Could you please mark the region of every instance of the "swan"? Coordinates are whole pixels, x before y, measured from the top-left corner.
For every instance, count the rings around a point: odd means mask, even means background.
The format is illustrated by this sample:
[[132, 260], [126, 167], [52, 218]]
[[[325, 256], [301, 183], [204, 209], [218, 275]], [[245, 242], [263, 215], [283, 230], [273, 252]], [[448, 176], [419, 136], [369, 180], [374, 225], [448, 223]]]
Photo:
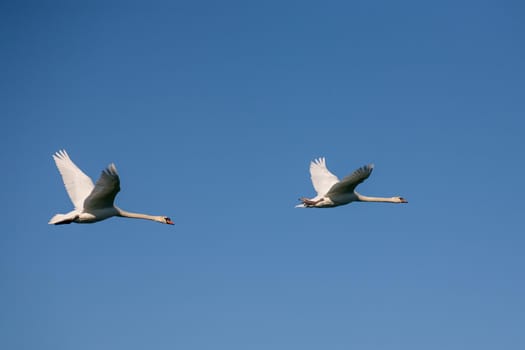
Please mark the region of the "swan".
[[327, 169], [325, 158], [322, 157], [314, 160], [310, 163], [310, 173], [313, 186], [317, 193], [317, 196], [311, 199], [305, 198], [300, 198], [301, 204], [295, 206], [301, 208], [325, 208], [345, 205], [353, 201], [370, 202], [408, 203], [403, 197], [373, 197], [361, 195], [354, 190], [357, 186], [369, 177], [374, 167], [373, 163], [366, 165], [356, 170], [351, 174], [340, 180]]
[[114, 200], [120, 189], [120, 180], [115, 166], [112, 162], [107, 168], [103, 170], [100, 177], [94, 186], [91, 179], [75, 165], [65, 150], [60, 150], [52, 156], [61, 175], [67, 192], [75, 208], [75, 209], [66, 214], [56, 214], [50, 219], [49, 224], [57, 225], [74, 223], [92, 223], [104, 220], [114, 216], [150, 220], [170, 225], [174, 224], [170, 218], [165, 216], [156, 216], [144, 214], [128, 212], [121, 209], [114, 205]]

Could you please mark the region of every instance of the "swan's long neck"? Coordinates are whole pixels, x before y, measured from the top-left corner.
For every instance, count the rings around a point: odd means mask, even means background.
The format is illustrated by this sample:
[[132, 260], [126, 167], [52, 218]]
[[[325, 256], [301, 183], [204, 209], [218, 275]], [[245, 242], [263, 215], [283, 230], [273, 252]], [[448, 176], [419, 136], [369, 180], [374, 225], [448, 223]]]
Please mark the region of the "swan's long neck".
[[367, 202], [382, 202], [397, 203], [396, 199], [392, 197], [378, 197], [366, 196], [356, 193], [358, 200], [358, 201]]
[[116, 208], [118, 213], [118, 216], [129, 218], [140, 219], [150, 220], [159, 222], [163, 222], [159, 216], [155, 216], [146, 214], [138, 213], [128, 212], [119, 208]]

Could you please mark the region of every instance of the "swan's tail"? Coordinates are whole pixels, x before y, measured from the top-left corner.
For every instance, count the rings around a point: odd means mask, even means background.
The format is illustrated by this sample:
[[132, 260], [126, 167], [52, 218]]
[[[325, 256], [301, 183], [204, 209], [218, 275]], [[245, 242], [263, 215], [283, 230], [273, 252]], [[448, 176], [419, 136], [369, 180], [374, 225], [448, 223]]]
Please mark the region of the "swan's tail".
[[296, 205], [295, 208], [306, 208], [305, 204], [303, 203]]
[[57, 214], [53, 216], [48, 223], [49, 224], [59, 225], [64, 224], [69, 224], [73, 222], [76, 218], [76, 216], [72, 216], [71, 214]]

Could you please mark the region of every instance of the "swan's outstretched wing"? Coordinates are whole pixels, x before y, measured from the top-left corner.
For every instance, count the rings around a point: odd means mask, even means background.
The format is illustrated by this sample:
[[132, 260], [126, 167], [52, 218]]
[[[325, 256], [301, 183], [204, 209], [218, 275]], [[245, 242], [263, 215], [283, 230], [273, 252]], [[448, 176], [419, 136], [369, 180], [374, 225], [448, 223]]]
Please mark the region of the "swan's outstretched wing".
[[339, 182], [339, 179], [327, 169], [325, 159], [326, 158], [322, 157], [312, 161], [310, 164], [310, 171], [312, 183], [314, 188], [318, 194], [318, 196], [324, 196], [330, 189], [335, 184]]
[[60, 150], [53, 155], [53, 158], [60, 173], [67, 192], [73, 204], [77, 210], [82, 210], [84, 201], [92, 191], [94, 187], [92, 180], [75, 165], [69, 157], [65, 150]]
[[99, 209], [112, 207], [115, 198], [120, 189], [120, 182], [116, 167], [112, 162], [107, 168], [102, 171], [101, 175], [97, 181], [94, 188], [84, 202], [84, 209]]
[[368, 164], [356, 170], [351, 174], [342, 179], [339, 183], [335, 184], [327, 193], [328, 196], [335, 194], [340, 194], [344, 193], [353, 192], [358, 185], [367, 179], [370, 175], [374, 167], [374, 164]]

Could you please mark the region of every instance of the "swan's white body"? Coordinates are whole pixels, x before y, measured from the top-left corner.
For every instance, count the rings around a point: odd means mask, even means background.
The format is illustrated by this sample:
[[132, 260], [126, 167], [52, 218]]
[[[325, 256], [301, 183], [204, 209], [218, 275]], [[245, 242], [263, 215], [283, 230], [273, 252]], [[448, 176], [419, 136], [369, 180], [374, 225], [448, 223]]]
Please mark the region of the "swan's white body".
[[371, 197], [362, 195], [354, 191], [356, 187], [370, 176], [374, 166], [373, 164], [366, 165], [356, 170], [351, 174], [340, 180], [326, 168], [325, 158], [314, 159], [310, 164], [310, 173], [313, 186], [317, 193], [316, 197], [310, 199], [306, 198], [301, 198], [302, 203], [296, 206], [302, 208], [323, 208], [334, 207], [344, 205], [354, 201], [373, 202], [404, 203], [408, 202], [402, 197]]
[[57, 225], [74, 223], [94, 223], [115, 216], [144, 219], [155, 221], [166, 224], [174, 225], [170, 218], [163, 216], [155, 216], [151, 215], [127, 212], [119, 208], [114, 205], [114, 200], [117, 194], [120, 190], [120, 180], [115, 166], [113, 163], [103, 170], [101, 175], [94, 186], [91, 179], [78, 168], [72, 161], [65, 150], [61, 150], [53, 155], [54, 160], [63, 180], [67, 192], [75, 208], [74, 210], [66, 214], [55, 214], [48, 223]]

